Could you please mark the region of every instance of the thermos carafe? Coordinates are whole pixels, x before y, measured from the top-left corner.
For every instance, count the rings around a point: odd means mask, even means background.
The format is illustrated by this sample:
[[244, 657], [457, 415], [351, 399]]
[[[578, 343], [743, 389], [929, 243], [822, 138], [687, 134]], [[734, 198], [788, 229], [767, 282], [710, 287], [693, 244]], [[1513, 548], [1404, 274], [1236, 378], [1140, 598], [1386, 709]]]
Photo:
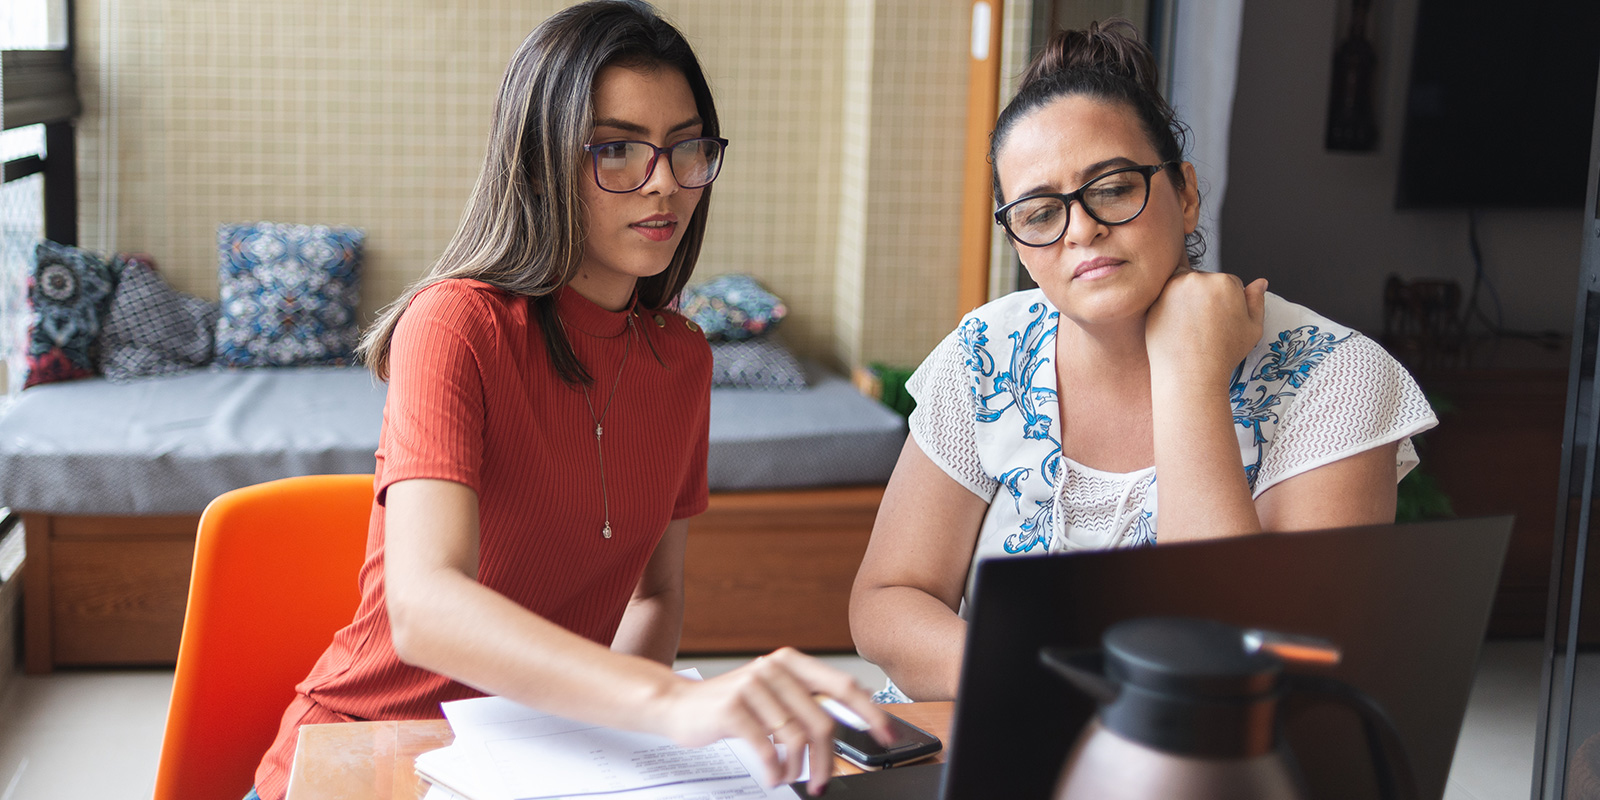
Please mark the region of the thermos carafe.
[[1045, 648], [1041, 661], [1099, 702], [1098, 712], [1080, 736], [1063, 768], [1054, 796], [1059, 800], [1295, 800], [1310, 797], [1282, 733], [1281, 716], [1286, 705], [1337, 703], [1351, 707], [1361, 718], [1383, 799], [1412, 800], [1417, 794], [1407, 757], [1391, 722], [1374, 700], [1341, 681], [1285, 673], [1285, 661], [1338, 661], [1337, 649], [1324, 642], [1189, 618], [1147, 618], [1122, 622], [1105, 631], [1100, 650]]

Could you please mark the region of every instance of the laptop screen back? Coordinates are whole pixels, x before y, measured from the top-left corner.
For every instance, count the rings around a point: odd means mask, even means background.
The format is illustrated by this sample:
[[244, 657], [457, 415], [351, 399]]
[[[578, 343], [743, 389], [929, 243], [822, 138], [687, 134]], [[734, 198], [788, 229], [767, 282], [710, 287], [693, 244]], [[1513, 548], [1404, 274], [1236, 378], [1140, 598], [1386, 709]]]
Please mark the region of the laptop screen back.
[[[1038, 663], [1039, 649], [1054, 645], [1097, 647], [1104, 629], [1121, 620], [1152, 616], [1200, 616], [1236, 625], [1324, 637], [1343, 648], [1343, 662], [1333, 669], [1292, 668], [1342, 680], [1368, 693], [1389, 712], [1409, 753], [1423, 798], [1442, 798], [1511, 528], [1509, 516], [1236, 538], [1201, 543], [984, 561], [978, 567], [942, 796], [948, 800], [993, 797], [1048, 797], [1067, 753], [1095, 709], [1092, 703]], [[1379, 797], [1359, 719], [1342, 707], [1316, 707], [1289, 719], [1288, 741], [1317, 800]]]

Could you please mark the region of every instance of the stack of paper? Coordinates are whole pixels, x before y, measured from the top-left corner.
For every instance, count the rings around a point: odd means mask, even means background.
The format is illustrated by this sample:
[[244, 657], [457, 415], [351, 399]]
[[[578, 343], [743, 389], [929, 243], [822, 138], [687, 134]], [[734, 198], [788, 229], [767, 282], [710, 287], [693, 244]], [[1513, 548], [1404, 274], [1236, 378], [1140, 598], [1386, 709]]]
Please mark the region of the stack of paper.
[[434, 785], [424, 800], [556, 800], [563, 797], [590, 800], [723, 800], [798, 797], [787, 785], [767, 790], [760, 780], [764, 768], [752, 749], [741, 740], [725, 739], [703, 748], [680, 748], [663, 737], [604, 728], [542, 713], [503, 698], [488, 697], [443, 704], [443, 709], [456, 737], [452, 746], [421, 754], [414, 762], [417, 772]]

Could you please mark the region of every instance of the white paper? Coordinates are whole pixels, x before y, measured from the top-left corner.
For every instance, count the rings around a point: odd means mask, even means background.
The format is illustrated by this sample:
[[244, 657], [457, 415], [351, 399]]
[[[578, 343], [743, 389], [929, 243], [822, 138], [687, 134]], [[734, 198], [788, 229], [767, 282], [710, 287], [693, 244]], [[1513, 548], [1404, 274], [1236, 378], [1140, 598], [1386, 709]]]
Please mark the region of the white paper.
[[443, 704], [443, 709], [457, 738], [452, 746], [422, 754], [416, 760], [416, 769], [440, 791], [436, 797], [431, 790], [427, 800], [470, 798], [474, 800], [556, 800], [560, 798], [602, 798], [606, 800], [737, 800], [761, 798], [797, 798], [787, 784], [767, 790], [760, 780], [764, 770], [752, 747], [741, 740], [727, 739], [702, 748], [680, 748], [664, 737], [598, 727], [533, 710], [503, 698], [486, 697]]
[[435, 783], [430, 783], [427, 791], [422, 800], [472, 800], [471, 796], [457, 794]]

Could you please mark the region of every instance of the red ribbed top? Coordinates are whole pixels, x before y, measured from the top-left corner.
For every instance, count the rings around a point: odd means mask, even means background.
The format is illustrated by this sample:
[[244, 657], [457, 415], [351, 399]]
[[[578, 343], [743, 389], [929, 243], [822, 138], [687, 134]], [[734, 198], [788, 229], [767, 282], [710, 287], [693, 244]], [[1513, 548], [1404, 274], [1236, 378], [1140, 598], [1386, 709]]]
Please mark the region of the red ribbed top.
[[[395, 655], [384, 599], [384, 498], [387, 487], [400, 480], [428, 478], [459, 482], [478, 492], [480, 523], [479, 582], [573, 632], [609, 647], [635, 585], [669, 521], [699, 514], [707, 505], [710, 352], [703, 335], [671, 311], [609, 311], [563, 289], [555, 303], [575, 352], [594, 378], [588, 398], [600, 416], [622, 369], [603, 427], [604, 465], [613, 537], [602, 538], [605, 510], [591, 413], [582, 391], [559, 380], [549, 361], [532, 302], [477, 281], [449, 279], [419, 293], [402, 316], [391, 343], [390, 380], [377, 459], [374, 502], [356, 618], [343, 628], [302, 684], [255, 779], [262, 800], [279, 800], [285, 792], [299, 725], [365, 719], [438, 718], [440, 703], [482, 694], [446, 677], [402, 663]], [[628, 314], [634, 314], [634, 334], [628, 333]]]

